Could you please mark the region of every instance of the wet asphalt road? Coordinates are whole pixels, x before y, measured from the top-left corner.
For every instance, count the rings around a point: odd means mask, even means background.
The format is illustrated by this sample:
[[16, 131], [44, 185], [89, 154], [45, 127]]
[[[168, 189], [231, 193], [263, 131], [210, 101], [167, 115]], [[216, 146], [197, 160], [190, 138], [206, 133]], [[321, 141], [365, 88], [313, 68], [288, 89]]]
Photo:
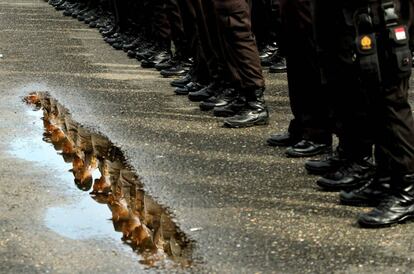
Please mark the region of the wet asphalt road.
[[136, 255], [106, 238], [93, 237], [78, 239], [70, 238], [48, 227], [45, 220], [48, 209], [76, 203], [76, 195], [61, 184], [60, 175], [65, 172], [46, 161], [30, 161], [19, 156], [16, 150], [24, 150], [29, 156], [37, 147], [43, 132], [35, 125], [39, 118], [30, 114], [30, 109], [21, 102], [21, 97], [33, 91], [47, 91], [69, 109], [76, 121], [105, 135], [122, 149], [144, 183], [146, 191], [161, 204], [170, 208], [178, 225], [196, 244], [194, 257], [203, 262], [191, 269], [174, 269], [178, 272], [260, 273], [414, 273], [414, 224], [378, 230], [362, 230], [355, 226], [355, 218], [360, 209], [337, 205], [337, 193], [320, 192], [314, 185], [315, 177], [306, 175], [303, 169], [304, 160], [283, 158], [284, 150], [266, 147], [265, 140], [271, 133], [284, 131], [290, 118], [285, 75], [267, 75], [268, 101], [272, 111], [271, 126], [236, 130], [222, 128], [220, 120], [199, 111], [197, 105], [189, 102], [186, 98], [173, 95], [168, 79], [162, 79], [157, 72], [138, 68], [138, 63], [104, 43], [98, 32], [71, 18], [65, 17], [40, 0], [1, 0], [0, 5], [0, 87], [0, 273], [40, 272], [72, 273], [116, 272], [127, 273], [172, 271], [156, 269], [143, 269]]

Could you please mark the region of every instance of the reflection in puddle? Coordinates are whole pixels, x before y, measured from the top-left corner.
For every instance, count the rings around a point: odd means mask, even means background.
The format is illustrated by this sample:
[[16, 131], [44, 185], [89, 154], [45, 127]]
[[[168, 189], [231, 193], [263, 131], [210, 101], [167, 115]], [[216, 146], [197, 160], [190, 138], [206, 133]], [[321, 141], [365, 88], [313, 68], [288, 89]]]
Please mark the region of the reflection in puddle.
[[[90, 196], [80, 199], [77, 204], [65, 207], [49, 209], [46, 216], [46, 222], [49, 227], [66, 237], [74, 239], [101, 238], [108, 238], [117, 239], [118, 235], [113, 231], [122, 232], [122, 240], [141, 255], [143, 264], [149, 267], [192, 267], [192, 251], [193, 243], [179, 230], [166, 210], [157, 203], [143, 191], [143, 185], [133, 171], [127, 166], [123, 154], [107, 138], [89, 131], [72, 120], [67, 110], [55, 100], [44, 93], [33, 93], [25, 98], [26, 102], [36, 106], [37, 113], [43, 113], [43, 140], [52, 145], [68, 165], [74, 178], [75, 185], [81, 190], [90, 192]], [[55, 161], [54, 157], [45, 152], [35, 150], [32, 156], [45, 161]], [[109, 209], [107, 214], [99, 209], [105, 204]], [[112, 221], [113, 228], [109, 229], [108, 218]], [[67, 218], [68, 214], [77, 218]], [[24, 148], [21, 153], [23, 158]]]

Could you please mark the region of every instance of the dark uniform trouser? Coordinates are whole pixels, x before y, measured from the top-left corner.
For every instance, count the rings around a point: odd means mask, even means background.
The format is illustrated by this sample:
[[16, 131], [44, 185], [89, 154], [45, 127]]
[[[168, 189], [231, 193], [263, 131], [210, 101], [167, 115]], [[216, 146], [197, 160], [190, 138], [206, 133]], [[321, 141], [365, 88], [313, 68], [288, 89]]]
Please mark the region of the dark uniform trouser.
[[166, 9], [166, 0], [146, 0], [152, 13], [152, 15], [150, 19], [152, 23], [152, 33], [153, 39], [162, 46], [169, 48], [171, 41], [171, 27], [167, 16]]
[[[185, 58], [189, 58], [191, 55], [191, 49], [190, 45], [191, 35], [191, 27], [189, 26], [191, 18], [188, 8], [184, 0], [167, 0], [167, 6], [166, 10], [167, 16], [169, 20], [171, 28], [171, 38], [174, 42], [176, 50], [176, 54], [181, 57]], [[194, 20], [192, 23], [194, 24]]]
[[251, 13], [252, 21], [252, 25], [253, 33], [255, 34], [256, 40], [259, 46], [263, 46], [275, 40], [274, 34], [275, 24], [276, 19], [271, 17], [276, 16], [272, 12], [271, 0], [253, 0], [252, 3]]
[[[342, 133], [354, 152], [358, 154], [358, 146], [371, 139], [375, 145], [376, 160], [378, 167], [378, 171], [390, 175], [400, 176], [405, 174], [414, 173], [414, 122], [411, 109], [408, 100], [409, 79], [399, 79], [382, 58], [381, 67], [384, 79], [383, 88], [372, 91], [364, 89], [362, 84], [358, 90], [353, 83], [358, 79], [356, 73], [360, 69], [354, 65], [353, 58], [355, 43], [355, 35], [350, 21], [345, 18], [344, 6], [350, 3], [347, 1], [315, 0], [315, 19], [317, 39], [322, 51], [322, 59], [327, 68], [326, 72], [334, 72], [327, 75], [328, 84], [332, 84], [331, 89], [337, 96], [337, 100], [342, 103], [336, 105], [335, 111], [342, 125]], [[334, 24], [336, 28], [336, 33], [331, 31]]]
[[192, 81], [195, 82], [206, 85], [210, 82], [210, 73], [207, 65], [207, 61], [204, 55], [201, 39], [199, 32], [200, 25], [197, 13], [196, 9], [201, 5], [198, 1], [188, 0], [180, 0], [179, 4], [181, 8], [182, 12], [182, 17], [183, 21], [184, 29], [189, 45], [189, 50], [191, 55], [194, 59], [194, 63], [190, 73], [192, 77]]
[[288, 131], [292, 135], [302, 138], [320, 143], [330, 144], [332, 140], [330, 116], [330, 103], [327, 97], [326, 89], [322, 85], [314, 37], [312, 17], [310, 0], [281, 0], [282, 24], [283, 34], [281, 38], [282, 51], [286, 54], [290, 105], [294, 118], [290, 123]]
[[128, 13], [127, 15], [128, 8], [124, 0], [112, 0], [113, 10], [114, 10], [115, 22], [116, 26], [120, 27], [120, 28], [123, 32], [128, 26]]
[[323, 68], [323, 79], [327, 82], [328, 96], [333, 110], [335, 123], [335, 130], [340, 141], [341, 151], [344, 157], [353, 160], [359, 160], [365, 157], [372, 155], [373, 135], [374, 128], [372, 122], [373, 117], [369, 117], [370, 113], [371, 103], [366, 92], [362, 90], [359, 80], [358, 72], [359, 68], [354, 62], [355, 44], [355, 32], [354, 27], [345, 21], [344, 12], [342, 6], [342, 1], [333, 1], [330, 3], [324, 3], [328, 0], [314, 0], [315, 6], [315, 16], [314, 20], [316, 32], [315, 34], [320, 52], [321, 62]]
[[175, 46], [176, 54], [181, 57], [186, 58], [190, 56], [190, 49], [189, 42], [186, 31], [185, 32], [185, 27], [188, 28], [188, 24], [189, 18], [188, 9], [186, 9], [185, 1], [181, 0], [166, 0], [166, 10], [165, 10], [169, 23], [171, 30], [171, 38]]
[[194, 0], [192, 2], [192, 6], [195, 12], [196, 18], [196, 31], [198, 52], [197, 54], [199, 65], [200, 73], [207, 67], [209, 76], [209, 82], [226, 82], [229, 77], [229, 73], [225, 65], [223, 53], [220, 46], [219, 39], [220, 35], [217, 23], [215, 10], [211, 1]]
[[258, 52], [256, 42], [252, 34], [250, 14], [250, 9], [246, 0], [231, 0], [225, 1], [215, 0], [213, 1], [216, 12], [219, 31], [220, 44], [225, 60], [227, 69], [230, 73], [231, 81], [236, 88], [240, 88], [246, 97], [252, 96], [251, 91], [259, 88], [263, 88], [265, 84], [261, 69], [260, 61]]

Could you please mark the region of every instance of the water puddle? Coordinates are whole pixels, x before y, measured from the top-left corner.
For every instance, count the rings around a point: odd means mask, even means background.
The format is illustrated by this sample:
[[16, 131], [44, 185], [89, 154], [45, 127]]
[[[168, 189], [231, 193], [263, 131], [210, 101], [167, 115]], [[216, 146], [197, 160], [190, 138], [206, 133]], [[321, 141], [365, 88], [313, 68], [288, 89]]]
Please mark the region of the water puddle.
[[84, 197], [75, 203], [66, 206], [49, 208], [46, 215], [45, 220], [47, 226], [61, 235], [68, 238], [77, 240], [100, 239], [109, 238], [116, 241], [120, 238], [118, 233], [114, 231], [113, 227], [109, 221], [111, 218], [110, 210], [103, 210], [102, 205], [95, 202], [91, 201], [90, 197]]
[[[138, 177], [127, 164], [122, 152], [105, 137], [87, 130], [72, 119], [67, 109], [45, 93], [33, 93], [25, 98], [26, 102], [35, 108], [31, 113], [37, 122], [42, 124], [40, 129], [43, 133], [43, 143], [32, 140], [16, 140], [13, 144], [13, 153], [20, 158], [46, 164], [60, 162], [60, 169], [70, 170], [56, 176], [62, 184], [62, 189], [69, 191], [71, 197], [75, 198], [76, 203], [54, 208], [49, 208], [46, 214], [45, 223], [49, 228], [65, 237], [78, 240], [95, 239], [107, 241], [118, 241], [122, 236], [122, 242], [128, 246], [139, 255], [140, 261], [145, 267], [170, 268], [187, 268], [193, 266], [194, 262], [192, 255], [194, 243], [177, 227], [167, 209], [163, 207], [144, 192], [143, 186]], [[66, 186], [63, 182], [69, 182]]]

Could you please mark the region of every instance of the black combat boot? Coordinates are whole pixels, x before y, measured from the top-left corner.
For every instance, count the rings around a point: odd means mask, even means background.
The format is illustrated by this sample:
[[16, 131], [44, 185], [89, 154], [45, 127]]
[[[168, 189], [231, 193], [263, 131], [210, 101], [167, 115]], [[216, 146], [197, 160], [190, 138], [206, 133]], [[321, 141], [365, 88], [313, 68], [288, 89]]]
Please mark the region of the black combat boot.
[[[76, 18], [78, 18], [76, 17], [80, 14], [81, 10], [82, 9], [75, 9], [77, 10], [73, 10], [70, 14], [71, 17]], [[66, 12], [66, 10], [64, 13], [63, 11], [63, 15], [67, 15], [65, 14]]]
[[60, 2], [54, 6], [56, 10], [60, 11], [70, 7], [71, 3], [68, 1], [62, 1]]
[[48, 2], [50, 5], [55, 6], [61, 5], [65, 2], [67, 1], [65, 0], [49, 0]]
[[337, 169], [342, 165], [345, 163], [346, 159], [341, 153], [338, 149], [330, 155], [323, 159], [319, 159], [309, 160], [305, 162], [305, 168], [309, 174], [319, 175], [323, 175], [333, 171]]
[[190, 68], [181, 62], [180, 62], [176, 64], [176, 65], [166, 69], [161, 70], [160, 73], [162, 76], [166, 78], [171, 77], [183, 76], [187, 74]]
[[193, 92], [189, 92], [188, 97], [190, 101], [196, 102], [200, 102], [205, 100], [215, 95], [222, 93], [225, 88], [223, 83], [219, 82], [213, 82], [206, 87], [197, 91]]
[[118, 35], [111, 37], [106, 37], [105, 36], [104, 41], [111, 45], [115, 43], [118, 43], [122, 41], [122, 38]]
[[320, 178], [317, 182], [319, 186], [326, 190], [338, 191], [343, 190], [350, 190], [359, 188], [366, 184], [369, 180], [373, 178], [375, 172], [375, 168], [373, 162], [372, 164], [371, 158], [368, 157], [357, 161], [353, 161], [349, 160], [342, 164], [338, 169], [326, 174]]
[[228, 118], [224, 121], [224, 126], [231, 128], [237, 128], [248, 127], [256, 125], [267, 125], [269, 120], [269, 113], [263, 96], [264, 90], [263, 88], [254, 91], [254, 93], [246, 93], [246, 103], [242, 110], [232, 117]]
[[191, 92], [195, 92], [204, 88], [205, 86], [197, 82], [189, 82], [188, 84], [183, 87], [178, 87], [174, 90], [175, 94], [180, 95], [187, 95]]
[[154, 68], [156, 64], [163, 62], [171, 58], [171, 54], [170, 50], [165, 49], [156, 53], [150, 57], [141, 61], [141, 67], [144, 68]]
[[390, 191], [390, 187], [391, 177], [387, 176], [382, 176], [376, 175], [373, 179], [369, 180], [369, 182], [360, 188], [350, 191], [340, 191], [340, 203], [345, 205], [356, 206], [370, 206], [374, 207], [378, 205], [386, 196]]
[[268, 139], [267, 140], [267, 144], [270, 146], [285, 147], [294, 145], [298, 143], [302, 138], [300, 135], [289, 133], [291, 132], [287, 132], [285, 133], [270, 135], [272, 136]]
[[283, 62], [284, 58], [280, 55], [279, 51], [277, 49], [271, 56], [264, 58], [261, 59], [261, 65], [264, 67], [269, 67], [275, 64], [277, 64]]
[[[182, 56], [184, 55], [180, 53], [175, 53], [173, 57], [165, 62], [160, 63], [155, 66], [156, 69], [160, 71], [161, 75], [165, 77], [178, 76], [182, 76], [186, 74], [190, 68], [192, 64], [192, 62], [190, 58]], [[182, 74], [183, 70], [186, 73]]]
[[192, 81], [192, 78], [191, 69], [186, 75], [181, 78], [174, 80], [170, 82], [170, 85], [174, 87], [181, 88], [185, 87], [186, 85]]
[[127, 52], [131, 50], [132, 51], [138, 48], [143, 41], [142, 37], [138, 37], [136, 38], [131, 42], [123, 45], [123, 49], [126, 53]]
[[275, 61], [269, 68], [269, 73], [283, 73], [287, 72], [287, 68], [286, 59], [284, 57], [280, 57], [279, 60]]
[[263, 58], [264, 59], [268, 58], [274, 54], [278, 49], [278, 46], [276, 42], [272, 42], [264, 47], [259, 53], [259, 56], [262, 62]]
[[171, 56], [173, 57], [169, 59], [159, 63], [155, 65], [155, 69], [159, 71], [166, 70], [178, 65], [178, 61], [175, 56]]
[[239, 96], [235, 98], [235, 99], [225, 106], [215, 107], [213, 111], [213, 115], [217, 117], [230, 117], [234, 116], [238, 113], [245, 107], [246, 103], [246, 99], [242, 96]]
[[109, 37], [115, 34], [116, 33], [120, 33], [120, 27], [116, 25], [114, 25], [112, 26], [108, 29], [104, 31], [101, 32], [102, 36], [107, 37]]
[[410, 174], [399, 178], [393, 177], [390, 184], [391, 186], [389, 191], [386, 196], [376, 208], [367, 213], [360, 214], [358, 218], [358, 222], [361, 227], [376, 228], [385, 227], [394, 224], [400, 223], [414, 218], [414, 174]]
[[77, 18], [77, 16], [82, 15], [83, 15], [89, 12], [92, 8], [88, 7], [90, 6], [86, 6], [83, 8], [79, 9], [79, 10], [72, 13], [71, 15], [73, 18]]
[[135, 58], [139, 61], [146, 59], [150, 57], [155, 54], [159, 50], [156, 45], [152, 42], [143, 42], [135, 51]]
[[63, 15], [66, 16], [71, 16], [74, 11], [75, 13], [76, 7], [76, 6], [74, 7], [69, 7], [63, 11]]
[[107, 29], [109, 29], [110, 23], [111, 25], [111, 20], [109, 18], [103, 17], [98, 21], [97, 20], [96, 28], [98, 28], [101, 33], [101, 29], [103, 31]]
[[134, 50], [128, 50], [127, 52], [127, 56], [130, 58], [136, 58], [136, 51]]
[[332, 147], [330, 143], [319, 143], [309, 140], [301, 140], [301, 141], [294, 145], [290, 147], [286, 150], [285, 155], [288, 157], [296, 158], [303, 157], [310, 157], [323, 154], [331, 153], [332, 151]]
[[214, 96], [211, 97], [201, 102], [199, 106], [201, 111], [207, 111], [212, 110], [217, 107], [223, 107], [229, 104], [233, 101], [237, 99], [238, 95], [235, 89], [231, 88], [226, 88], [221, 94]]

